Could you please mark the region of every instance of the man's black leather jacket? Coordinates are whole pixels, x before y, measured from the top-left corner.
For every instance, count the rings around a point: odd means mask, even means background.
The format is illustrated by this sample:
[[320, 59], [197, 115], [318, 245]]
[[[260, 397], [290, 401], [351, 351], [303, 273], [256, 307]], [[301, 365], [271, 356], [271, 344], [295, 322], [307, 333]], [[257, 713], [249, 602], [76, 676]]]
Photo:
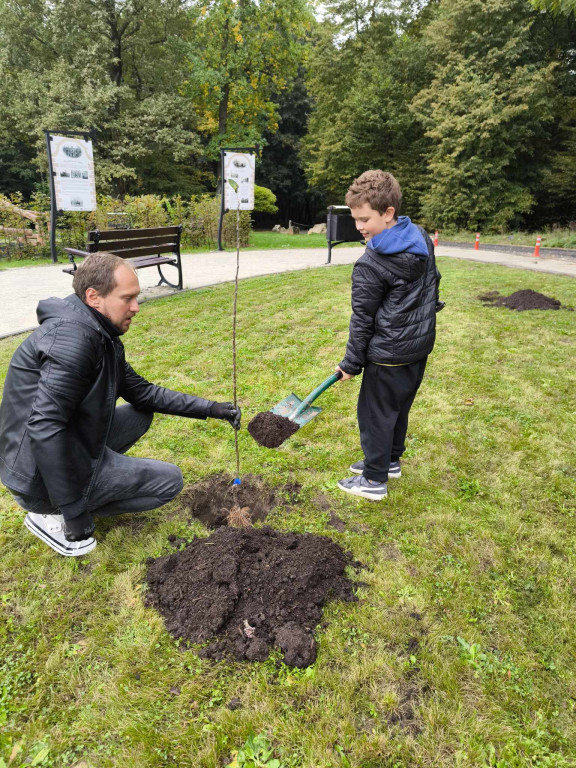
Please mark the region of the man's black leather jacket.
[[140, 409], [203, 419], [208, 416], [212, 401], [163, 388], [150, 383], [135, 372], [125, 359], [123, 343], [109, 333], [78, 297], [72, 295], [64, 299], [48, 299], [39, 303], [37, 312], [40, 325], [17, 349], [10, 363], [0, 407], [0, 479], [10, 489], [21, 494], [47, 498], [58, 508], [82, 498], [88, 500], [93, 478], [103, 455], [118, 396]]

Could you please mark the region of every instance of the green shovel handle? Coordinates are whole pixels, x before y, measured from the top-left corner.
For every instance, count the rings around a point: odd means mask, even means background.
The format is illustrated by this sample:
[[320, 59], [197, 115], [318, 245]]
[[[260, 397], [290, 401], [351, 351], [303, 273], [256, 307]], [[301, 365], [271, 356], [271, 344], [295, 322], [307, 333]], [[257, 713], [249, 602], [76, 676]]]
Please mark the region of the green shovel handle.
[[326, 379], [307, 396], [288, 417], [290, 420], [294, 420], [299, 415], [320, 395], [336, 382], [342, 378], [342, 371], [337, 371]]

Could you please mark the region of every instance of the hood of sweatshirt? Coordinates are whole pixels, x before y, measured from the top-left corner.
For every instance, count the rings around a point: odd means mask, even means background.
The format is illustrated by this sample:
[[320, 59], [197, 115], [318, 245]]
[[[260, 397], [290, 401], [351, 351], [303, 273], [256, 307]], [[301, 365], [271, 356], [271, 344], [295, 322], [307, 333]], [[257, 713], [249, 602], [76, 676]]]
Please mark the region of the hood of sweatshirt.
[[428, 248], [423, 235], [419, 228], [411, 222], [410, 218], [406, 216], [400, 216], [396, 224], [392, 227], [383, 231], [369, 240], [367, 246], [377, 253], [389, 256], [401, 253], [409, 253], [423, 259], [428, 258]]
[[106, 336], [111, 336], [103, 323], [99, 323], [96, 317], [77, 295], [72, 294], [63, 299], [53, 297], [39, 302], [37, 309], [37, 317], [40, 325], [51, 320], [65, 319], [87, 325], [94, 329], [99, 331]]

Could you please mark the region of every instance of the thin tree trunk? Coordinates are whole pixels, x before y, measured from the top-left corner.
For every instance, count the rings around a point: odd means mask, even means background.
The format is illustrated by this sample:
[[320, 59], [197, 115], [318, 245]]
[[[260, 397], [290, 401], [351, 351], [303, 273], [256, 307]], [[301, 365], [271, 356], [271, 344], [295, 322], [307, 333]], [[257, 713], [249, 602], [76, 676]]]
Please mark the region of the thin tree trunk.
[[228, 109], [230, 92], [230, 83], [226, 83], [223, 88], [222, 95], [219, 105], [219, 115], [218, 130], [220, 135], [225, 135], [227, 128]]

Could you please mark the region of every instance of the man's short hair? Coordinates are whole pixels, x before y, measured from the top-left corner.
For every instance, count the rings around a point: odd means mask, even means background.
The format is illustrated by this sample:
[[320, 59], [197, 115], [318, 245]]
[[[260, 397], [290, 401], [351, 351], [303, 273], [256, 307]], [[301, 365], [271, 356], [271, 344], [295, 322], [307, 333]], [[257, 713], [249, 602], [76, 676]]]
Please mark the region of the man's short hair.
[[84, 303], [86, 299], [86, 292], [87, 288], [93, 288], [103, 297], [109, 295], [116, 285], [115, 272], [119, 266], [125, 266], [134, 271], [132, 266], [121, 257], [107, 252], [97, 252], [87, 257], [74, 273], [73, 282], [73, 291]]
[[358, 177], [349, 188], [344, 201], [348, 207], [359, 207], [367, 202], [373, 209], [382, 214], [390, 207], [395, 208], [395, 214], [397, 218], [402, 202], [402, 193], [399, 183], [392, 174], [381, 170], [368, 170]]

